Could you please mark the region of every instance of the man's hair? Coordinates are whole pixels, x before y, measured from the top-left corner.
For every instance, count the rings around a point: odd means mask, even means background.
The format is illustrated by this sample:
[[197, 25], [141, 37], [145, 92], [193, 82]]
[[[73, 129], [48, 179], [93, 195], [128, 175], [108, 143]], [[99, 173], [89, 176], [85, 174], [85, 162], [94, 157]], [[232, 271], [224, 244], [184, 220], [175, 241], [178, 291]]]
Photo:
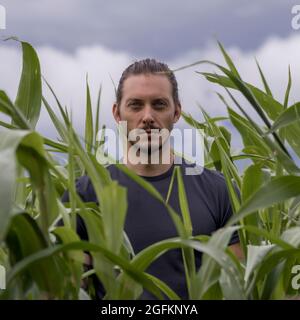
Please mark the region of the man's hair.
[[167, 64], [158, 61], [154, 59], [147, 58], [143, 60], [137, 61], [127, 67], [123, 72], [119, 82], [116, 94], [117, 105], [120, 105], [122, 99], [124, 82], [128, 77], [132, 75], [151, 74], [158, 74], [165, 75], [169, 80], [172, 87], [172, 93], [173, 99], [175, 104], [180, 104], [178, 93], [178, 84], [175, 76], [173, 72], [169, 68]]

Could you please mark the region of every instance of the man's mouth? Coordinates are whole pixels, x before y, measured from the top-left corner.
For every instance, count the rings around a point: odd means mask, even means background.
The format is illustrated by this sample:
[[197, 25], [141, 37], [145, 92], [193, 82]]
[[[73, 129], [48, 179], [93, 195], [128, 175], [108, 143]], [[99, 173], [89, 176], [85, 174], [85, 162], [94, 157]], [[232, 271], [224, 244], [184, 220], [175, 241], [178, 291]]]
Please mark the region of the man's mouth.
[[150, 139], [151, 141], [151, 137], [153, 138], [160, 134], [161, 130], [162, 129], [156, 128], [141, 128], [136, 130], [139, 130], [137, 131], [138, 135], [140, 135], [142, 138], [142, 135], [146, 133], [147, 135], [148, 142]]
[[156, 135], [157, 135], [161, 132], [160, 131], [159, 129], [152, 129], [148, 130], [145, 130], [148, 136], [148, 140], [149, 140]]
[[154, 133], [155, 134], [160, 132], [160, 129], [158, 128], [152, 128], [150, 129], [144, 129], [148, 135], [149, 134]]

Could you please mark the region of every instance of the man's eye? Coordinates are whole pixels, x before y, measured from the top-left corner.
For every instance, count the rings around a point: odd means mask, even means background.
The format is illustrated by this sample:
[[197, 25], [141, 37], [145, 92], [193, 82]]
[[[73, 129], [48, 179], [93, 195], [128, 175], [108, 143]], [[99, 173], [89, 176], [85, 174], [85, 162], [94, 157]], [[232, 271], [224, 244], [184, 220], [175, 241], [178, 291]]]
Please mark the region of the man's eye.
[[166, 106], [166, 103], [163, 101], [157, 101], [153, 104], [156, 106], [160, 108], [162, 108]]
[[138, 102], [131, 102], [130, 104], [129, 102], [129, 107], [132, 109], [136, 110], [140, 108], [141, 106], [142, 105]]

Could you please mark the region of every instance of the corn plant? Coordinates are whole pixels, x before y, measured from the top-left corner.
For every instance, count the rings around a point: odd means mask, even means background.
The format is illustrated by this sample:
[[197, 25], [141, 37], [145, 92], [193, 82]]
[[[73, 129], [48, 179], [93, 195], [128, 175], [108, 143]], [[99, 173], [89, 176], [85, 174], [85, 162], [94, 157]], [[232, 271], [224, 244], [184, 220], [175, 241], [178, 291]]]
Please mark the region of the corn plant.
[[[186, 121], [195, 128], [200, 128], [205, 131], [206, 166], [221, 171], [225, 176], [235, 214], [227, 226], [239, 223], [239, 235], [246, 258], [242, 271], [244, 292], [247, 298], [261, 299], [284, 298], [290, 295], [297, 295], [296, 289], [291, 288], [292, 269], [299, 261], [300, 214], [299, 209], [299, 169], [297, 164], [300, 153], [300, 144], [297, 138], [300, 134], [299, 117], [299, 102], [289, 105], [289, 95], [292, 83], [290, 69], [288, 75], [288, 82], [284, 100], [281, 104], [273, 95], [260, 66], [257, 61], [258, 71], [261, 77], [264, 91], [243, 81], [231, 58], [219, 42], [220, 49], [227, 64], [227, 68], [210, 61], [199, 61], [192, 65], [209, 64], [215, 66], [220, 73], [197, 72], [211, 82], [219, 85], [224, 89], [230, 100], [226, 99], [223, 94], [217, 93], [220, 99], [227, 109], [228, 114], [227, 118], [240, 134], [244, 145], [238, 153], [233, 153], [231, 146], [231, 134], [227, 128], [217, 123], [225, 118], [212, 118], [200, 107], [205, 122], [199, 122], [187, 114], [183, 115]], [[251, 163], [240, 176], [235, 162], [242, 159], [249, 159]], [[234, 94], [234, 90], [244, 97], [248, 103], [245, 107], [240, 104]], [[253, 108], [259, 120], [255, 119], [249, 115], [249, 108]], [[241, 194], [240, 200], [235, 187], [237, 186]]]
[[[178, 185], [181, 212], [177, 213], [153, 186], [122, 164], [117, 164], [118, 168], [144, 188], [165, 206], [178, 232], [178, 237], [155, 243], [135, 255], [124, 230], [127, 208], [127, 190], [111, 178], [106, 168], [97, 161], [95, 153], [103, 148], [95, 138], [99, 128], [100, 88], [94, 116], [88, 79], [86, 83], [86, 108], [85, 131], [83, 139], [73, 128], [71, 114], [63, 107], [50, 84], [45, 81], [56, 102], [60, 117], [43, 95], [41, 71], [38, 57], [33, 47], [26, 42], [20, 42], [23, 54], [23, 67], [16, 100], [12, 101], [4, 91], [0, 91], [0, 110], [9, 120], [0, 122], [2, 128], [0, 132], [0, 201], [0, 262], [7, 270], [7, 288], [1, 292], [1, 299], [94, 299], [93, 285], [89, 281], [86, 289], [82, 289], [82, 282], [95, 273], [105, 288], [105, 299], [139, 299], [144, 287], [160, 300], [164, 295], [173, 301], [181, 298], [163, 281], [146, 272], [148, 266], [164, 252], [177, 248], [182, 249], [189, 299], [276, 299], [293, 297], [299, 294], [291, 285], [293, 275], [291, 271], [294, 265], [300, 264], [300, 229], [299, 206], [300, 184], [299, 169], [290, 152], [300, 155], [298, 115], [299, 103], [288, 106], [291, 76], [287, 88], [283, 104], [275, 100], [260, 67], [259, 71], [262, 78], [265, 90], [261, 90], [243, 81], [232, 61], [221, 45], [219, 45], [229, 68], [207, 61], [197, 62], [214, 64], [223, 74], [200, 73], [209, 81], [224, 87], [231, 101], [218, 94], [228, 111], [228, 118], [242, 136], [244, 146], [239, 154], [232, 154], [230, 131], [224, 126], [217, 123], [224, 118], [213, 118], [201, 107], [202, 120], [197, 120], [184, 113], [184, 119], [192, 126], [205, 132], [206, 166], [221, 171], [225, 177], [234, 214], [227, 226], [214, 233], [211, 237], [200, 235], [193, 236], [186, 196], [179, 167], [175, 169], [171, 180], [170, 191], [175, 180]], [[91, 178], [99, 204], [83, 202], [76, 192], [75, 180], [85, 173]], [[60, 138], [56, 142], [37, 132], [35, 128], [42, 106], [46, 109]], [[244, 261], [239, 261], [227, 246], [234, 230], [238, 230], [245, 257]], [[262, 126], [250, 117], [234, 96], [232, 90], [238, 90], [255, 110], [262, 121]], [[89, 241], [81, 241], [76, 232], [76, 215], [81, 216], [87, 227]], [[93, 270], [84, 271], [84, 251], [89, 251], [93, 259]], [[252, 162], [241, 175], [235, 164], [238, 159], [248, 159]], [[195, 270], [194, 255], [195, 250], [203, 253], [202, 267]], [[63, 167], [54, 157], [54, 152], [65, 155], [69, 163]], [[68, 203], [61, 203], [61, 195], [65, 189], [69, 190], [70, 199]], [[63, 220], [65, 226], [56, 226], [59, 219]]]

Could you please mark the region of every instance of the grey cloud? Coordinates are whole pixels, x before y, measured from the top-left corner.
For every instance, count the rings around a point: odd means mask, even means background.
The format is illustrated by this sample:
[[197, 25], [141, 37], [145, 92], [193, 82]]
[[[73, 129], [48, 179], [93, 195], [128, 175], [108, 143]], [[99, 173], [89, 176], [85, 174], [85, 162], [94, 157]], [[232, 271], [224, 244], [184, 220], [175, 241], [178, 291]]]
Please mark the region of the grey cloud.
[[7, 10], [7, 29], [4, 35], [14, 35], [31, 42], [34, 46], [47, 45], [68, 51], [74, 51], [78, 46], [93, 45], [101, 45], [113, 50], [128, 52], [133, 58], [139, 56], [151, 56], [163, 59], [170, 59], [181, 55], [185, 52], [202, 47], [212, 39], [219, 38], [227, 47], [236, 45], [245, 50], [258, 48], [268, 37], [274, 35], [285, 37], [294, 31], [290, 27], [292, 0], [277, 1], [265, 0], [242, 1], [238, 0], [218, 0], [205, 1], [189, 0], [184, 2], [168, 0], [163, 1], [155, 0], [110, 1], [98, 0], [31, 0], [27, 1], [15, 0], [0, 0]]

